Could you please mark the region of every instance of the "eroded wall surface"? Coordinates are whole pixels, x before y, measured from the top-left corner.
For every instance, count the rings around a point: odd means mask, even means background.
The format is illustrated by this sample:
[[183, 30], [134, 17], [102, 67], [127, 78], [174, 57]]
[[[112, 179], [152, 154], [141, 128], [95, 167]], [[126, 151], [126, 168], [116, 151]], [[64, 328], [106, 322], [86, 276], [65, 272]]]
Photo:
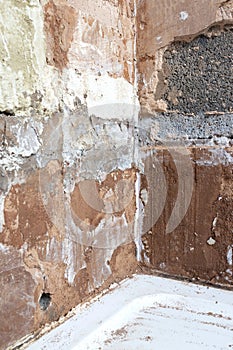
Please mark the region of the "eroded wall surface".
[[111, 284], [147, 267], [151, 273], [155, 271], [228, 285], [232, 283], [232, 164], [233, 160], [232, 139], [233, 132], [232, 95], [232, 1], [130, 1], [32, 0], [28, 1], [0, 0], [0, 126], [0, 283], [1, 287], [0, 308], [0, 349], [13, 348], [37, 334], [41, 328], [65, 315], [75, 306]]
[[190, 1], [174, 1], [164, 0], [159, 2], [143, 0], [138, 2], [137, 14], [137, 59], [138, 73], [139, 95], [141, 104], [145, 113], [150, 112], [168, 111], [166, 100], [162, 99], [160, 95], [155, 94], [162, 70], [164, 52], [170, 44], [181, 41], [186, 42], [190, 42], [199, 35], [207, 33], [210, 27], [216, 26], [220, 28], [226, 27], [232, 23], [232, 1], [200, 0]]
[[[150, 180], [153, 166], [161, 169], [157, 175], [159, 185], [149, 200], [148, 205], [144, 207], [143, 230], [148, 232], [143, 236], [143, 263], [158, 272], [214, 283], [232, 284], [232, 221], [232, 135], [233, 129], [232, 106], [232, 66], [233, 62], [232, 49], [233, 40], [232, 21], [233, 8], [232, 1], [162, 1], [158, 4], [151, 1], [139, 1], [137, 21], [138, 27], [137, 55], [139, 95], [141, 109], [140, 113], [142, 128], [148, 127], [149, 134], [145, 133], [141, 136], [140, 144], [143, 150], [143, 159], [146, 178]], [[144, 181], [143, 186], [150, 189], [149, 181]]]
[[136, 184], [138, 171], [136, 167], [132, 121], [134, 121], [138, 105], [135, 86], [135, 60], [134, 3], [130, 1], [119, 2], [113, 1], [38, 1], [0, 0], [1, 41], [0, 60], [1, 80], [0, 84], [1, 142], [0, 169], [0, 259], [1, 263], [0, 282], [1, 287], [0, 308], [0, 349], [13, 346], [16, 341], [39, 330], [44, 324], [54, 321], [65, 315], [76, 305], [102, 289], [134, 272], [137, 264], [134, 232], [136, 209]]

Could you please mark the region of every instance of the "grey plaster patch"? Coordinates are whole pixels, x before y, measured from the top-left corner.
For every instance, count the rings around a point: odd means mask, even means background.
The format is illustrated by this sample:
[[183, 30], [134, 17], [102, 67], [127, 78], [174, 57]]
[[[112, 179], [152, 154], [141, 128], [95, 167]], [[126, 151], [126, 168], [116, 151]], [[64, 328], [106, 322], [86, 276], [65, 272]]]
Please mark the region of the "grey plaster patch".
[[158, 145], [162, 144], [167, 140], [180, 140], [187, 146], [207, 146], [223, 146], [227, 147], [233, 145], [233, 114], [213, 115], [207, 115], [201, 114], [196, 116], [192, 115], [187, 116], [179, 113], [164, 113], [142, 118], [139, 123], [139, 145], [152, 145], [150, 144]]

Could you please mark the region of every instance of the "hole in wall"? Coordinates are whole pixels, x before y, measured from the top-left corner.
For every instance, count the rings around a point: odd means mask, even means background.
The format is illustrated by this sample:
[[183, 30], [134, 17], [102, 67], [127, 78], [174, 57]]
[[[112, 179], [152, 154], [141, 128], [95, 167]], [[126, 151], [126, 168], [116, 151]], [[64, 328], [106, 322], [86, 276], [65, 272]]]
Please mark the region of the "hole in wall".
[[44, 311], [48, 308], [51, 303], [51, 295], [52, 294], [48, 293], [43, 292], [39, 300], [40, 309]]

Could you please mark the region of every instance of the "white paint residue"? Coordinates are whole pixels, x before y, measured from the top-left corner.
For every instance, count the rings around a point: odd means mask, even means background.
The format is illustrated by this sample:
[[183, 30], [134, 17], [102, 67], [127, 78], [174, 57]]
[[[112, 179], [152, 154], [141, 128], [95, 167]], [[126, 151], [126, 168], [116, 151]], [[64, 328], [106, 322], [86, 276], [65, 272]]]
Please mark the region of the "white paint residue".
[[166, 264], [167, 263], [164, 262], [160, 263], [159, 267], [162, 269], [165, 269], [166, 268]]
[[213, 221], [212, 225], [212, 229], [215, 229], [218, 218], [217, 216], [216, 216]]
[[46, 64], [46, 51], [44, 37], [44, 29], [43, 14], [43, 10], [42, 6], [38, 6], [38, 1], [36, 1], [30, 6], [26, 6], [26, 11], [28, 16], [32, 22], [35, 29], [34, 37], [33, 38], [32, 45], [35, 57], [34, 61], [32, 58], [32, 63], [34, 67], [34, 70], [41, 74], [43, 74], [43, 69]]
[[15, 147], [9, 147], [6, 149], [0, 149], [1, 156], [0, 161], [0, 167], [7, 172], [8, 171], [10, 172], [17, 171], [21, 168], [21, 164], [23, 163], [22, 159], [18, 157], [17, 152], [17, 148]]
[[99, 287], [103, 284], [112, 273], [110, 266], [107, 262], [111, 260], [114, 250], [115, 249], [107, 249], [101, 250], [101, 249], [95, 251], [95, 260], [94, 265], [96, 266], [93, 271], [92, 274], [93, 281], [93, 285], [98, 288]]
[[213, 139], [214, 144], [221, 145], [219, 146], [229, 147], [230, 145], [230, 139], [227, 137], [222, 136], [220, 137], [214, 136]]
[[[100, 222], [98, 226], [83, 237], [84, 241], [84, 244], [93, 246], [103, 250], [108, 254], [108, 250], [113, 252], [118, 247], [123, 244], [130, 242], [132, 239], [132, 225], [128, 224], [125, 220], [125, 215], [121, 216], [122, 217], [118, 217], [114, 216], [106, 216], [105, 219]], [[110, 257], [106, 255], [106, 259]]]
[[187, 20], [188, 16], [189, 16], [187, 12], [185, 11], [181, 11], [180, 14], [180, 20], [183, 21]]
[[2, 232], [5, 221], [4, 220], [4, 206], [5, 196], [1, 195], [0, 198], [0, 233]]
[[207, 240], [207, 244], [211, 246], [215, 244], [216, 242], [216, 240], [211, 237]]
[[83, 73], [78, 80], [74, 69], [70, 69], [66, 72], [67, 86], [69, 93], [64, 95], [64, 101], [67, 106], [72, 109], [74, 108], [74, 100], [73, 96], [79, 96], [82, 103], [86, 103], [88, 108], [89, 115], [93, 114], [98, 117], [105, 119], [117, 118], [121, 120], [135, 120], [139, 111], [139, 103], [134, 86], [123, 78], [113, 78], [106, 74], [99, 76], [89, 73]]
[[148, 200], [148, 193], [146, 189], [145, 188], [141, 190], [141, 197], [145, 205], [147, 204]]
[[4, 253], [8, 253], [9, 251], [9, 247], [6, 246], [1, 243], [0, 244], [0, 251]]
[[137, 176], [135, 184], [135, 188], [136, 206], [135, 220], [134, 227], [134, 233], [135, 241], [137, 256], [137, 260], [140, 261], [141, 261], [141, 255], [143, 248], [142, 240], [141, 240], [142, 224], [143, 217], [142, 216], [142, 205], [140, 197], [140, 185], [141, 187], [140, 174], [138, 173], [135, 175]]
[[21, 156], [22, 154], [22, 157], [28, 157], [34, 154], [38, 151], [40, 147], [40, 143], [38, 139], [37, 135], [33, 127], [28, 124], [24, 126], [20, 126], [18, 130], [17, 140], [19, 145], [18, 151]]
[[64, 239], [62, 246], [62, 257], [65, 264], [66, 262], [67, 267], [65, 273], [65, 277], [68, 281], [68, 282], [71, 286], [73, 282], [76, 274], [74, 267], [74, 259], [75, 257], [73, 243], [70, 239]]
[[[43, 21], [43, 9], [38, 0], [28, 2], [24, 1], [20, 1], [18, 6], [9, 6], [9, 2], [1, 1], [0, 21], [1, 25], [1, 40], [3, 37], [1, 48], [5, 57], [3, 61], [0, 65], [1, 84], [0, 101], [1, 109], [11, 109], [20, 108], [16, 115], [31, 115], [31, 100], [30, 95], [36, 91], [42, 91], [47, 96], [47, 92], [43, 90], [42, 80], [50, 80], [43, 70], [46, 65], [46, 60]], [[29, 30], [30, 35], [26, 35]], [[43, 105], [43, 100], [41, 104]]]
[[229, 265], [232, 266], [233, 262], [233, 246], [228, 246], [227, 256], [227, 260]]
[[[138, 113], [138, 109], [135, 114], [135, 106], [132, 98], [127, 99], [125, 98], [116, 98], [112, 95], [103, 93], [104, 99], [102, 96], [99, 100], [91, 98], [87, 98], [88, 109], [89, 115], [94, 115], [101, 118], [106, 119], [111, 119], [115, 118], [121, 120], [133, 120], [137, 117], [134, 116]], [[109, 86], [109, 90], [114, 91], [115, 86]], [[120, 85], [117, 89], [121, 89]], [[117, 93], [117, 91], [113, 94]], [[127, 97], [127, 95], [124, 96]]]
[[46, 246], [46, 258], [48, 258], [50, 251], [50, 240], [48, 239]]
[[224, 165], [228, 165], [233, 164], [233, 157], [230, 151], [221, 147], [217, 147], [219, 148], [210, 148], [209, 150], [210, 154], [210, 158], [208, 160], [204, 158], [201, 158], [196, 161], [196, 164], [201, 165], [211, 166], [215, 166], [220, 164]]

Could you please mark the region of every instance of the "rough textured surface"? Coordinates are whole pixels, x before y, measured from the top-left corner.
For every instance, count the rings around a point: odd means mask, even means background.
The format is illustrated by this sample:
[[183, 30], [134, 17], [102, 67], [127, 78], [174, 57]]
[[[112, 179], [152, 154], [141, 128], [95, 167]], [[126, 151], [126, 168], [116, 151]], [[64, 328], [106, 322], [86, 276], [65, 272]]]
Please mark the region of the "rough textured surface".
[[[134, 119], [134, 111], [126, 112], [124, 105], [119, 105], [113, 113], [112, 105], [117, 102], [130, 105], [136, 100], [133, 86], [135, 73], [134, 61], [133, 2], [128, 1], [123, 3], [100, 1], [33, 1], [23, 2], [10, 0], [0, 2], [1, 10], [2, 47], [0, 97], [1, 121], [1, 145], [0, 240], [4, 249], [15, 249], [21, 256], [22, 270], [29, 282], [24, 297], [15, 293], [13, 303], [3, 296], [1, 300], [4, 305], [3, 310], [8, 309], [18, 330], [14, 330], [3, 323], [0, 347], [4, 348], [21, 337], [62, 316], [78, 303], [100, 288], [106, 287], [117, 278], [119, 269], [121, 278], [135, 270], [135, 246], [132, 242], [135, 210], [135, 196], [134, 191], [136, 171], [133, 167], [133, 143], [127, 128], [108, 120], [123, 115], [125, 119]], [[91, 180], [92, 189], [98, 184], [96, 196], [101, 195], [101, 207], [97, 199], [93, 209], [93, 191], [90, 199], [86, 192], [84, 207], [80, 206], [79, 184], [84, 184], [84, 193]], [[118, 182], [128, 182], [131, 193], [126, 206], [120, 206]], [[93, 111], [93, 106], [106, 104], [110, 106], [105, 114], [106, 122], [96, 120], [89, 118]], [[42, 293], [51, 294], [51, 303], [46, 310], [41, 310], [39, 302]], [[119, 252], [122, 258], [126, 255], [128, 263], [123, 272], [117, 257], [118, 247], [125, 242], [125, 253], [121, 248]], [[17, 326], [24, 311], [29, 321]], [[92, 226], [92, 214], [94, 210], [100, 218]], [[10, 275], [16, 279], [15, 272], [7, 262]], [[17, 311], [15, 303], [21, 305], [23, 310]], [[32, 299], [32, 307], [28, 308], [28, 301]], [[7, 274], [1, 270], [3, 279]], [[109, 147], [108, 156], [104, 150]], [[117, 138], [112, 139], [114, 131]], [[103, 163], [103, 151], [106, 157]], [[101, 108], [94, 113], [101, 113]], [[10, 250], [7, 256], [10, 260]], [[25, 289], [19, 284], [18, 288]]]
[[76, 16], [75, 9], [69, 6], [67, 6], [65, 2], [61, 2], [57, 4], [51, 0], [46, 4], [44, 8], [45, 18], [45, 32], [47, 36], [47, 54], [46, 56], [48, 64], [53, 65], [59, 69], [61, 69], [66, 66], [68, 61], [67, 54], [72, 42], [76, 23]]
[[[143, 247], [141, 254], [145, 264], [165, 273], [219, 283], [232, 283], [232, 220], [229, 216], [229, 210], [232, 194], [229, 184], [232, 180], [232, 75], [232, 53], [230, 49], [232, 45], [232, 1], [207, 1], [178, 2], [163, 1], [159, 3], [146, 1], [139, 1], [137, 21], [138, 34], [137, 45], [137, 58], [139, 95], [141, 106], [141, 117], [139, 137], [146, 177], [141, 179], [141, 192], [148, 192], [147, 206], [142, 194], [139, 201], [144, 212], [142, 231], [147, 233], [142, 237]], [[180, 222], [172, 232], [168, 231], [169, 223]], [[192, 172], [194, 183], [187, 185]], [[157, 190], [150, 195], [150, 186], [154, 186]], [[221, 222], [221, 234], [218, 224], [219, 217], [224, 218]], [[156, 174], [157, 182], [151, 180]], [[192, 193], [186, 190], [193, 186]], [[188, 201], [188, 211], [184, 210]], [[225, 191], [225, 180], [228, 184]], [[157, 174], [152, 168], [157, 168]]]
[[233, 75], [233, 55], [231, 49], [233, 45], [233, 27], [228, 30], [221, 32], [216, 29], [215, 35], [213, 34], [209, 37], [202, 35], [188, 44], [184, 43], [172, 44], [164, 54], [163, 70], [160, 74], [159, 80], [155, 94], [155, 99], [161, 99], [166, 101], [167, 106], [167, 110], [178, 110], [182, 113], [186, 114], [215, 111], [220, 112], [232, 112], [232, 105], [233, 97], [232, 93]]
[[[61, 113], [46, 121], [24, 118], [20, 121], [16, 118], [2, 115], [1, 154], [1, 177], [1, 232], [0, 236], [1, 250], [4, 254], [3, 264], [4, 268], [1, 272], [2, 282], [9, 277], [14, 282], [5, 283], [2, 297], [3, 311], [7, 308], [16, 324], [21, 324], [21, 313], [28, 320], [15, 331], [7, 326], [7, 320], [2, 325], [1, 349], [23, 336], [38, 329], [46, 323], [58, 320], [63, 315], [67, 314], [72, 307], [94, 294], [98, 289], [106, 287], [115, 280], [120, 280], [135, 271], [137, 264], [135, 249], [134, 224], [136, 208], [135, 200], [135, 186], [137, 170], [132, 167], [133, 159], [133, 143], [129, 128], [119, 122], [102, 120], [88, 116], [86, 107], [79, 105], [75, 114], [69, 116], [69, 120]], [[46, 309], [41, 308], [40, 299], [43, 293], [51, 295], [51, 302]], [[19, 255], [19, 266], [11, 267], [12, 251]], [[109, 153], [105, 152], [105, 159], [101, 156], [108, 144]], [[19, 275], [23, 278], [25, 285], [19, 283]], [[17, 293], [17, 287], [25, 294]], [[126, 263], [121, 266], [122, 259]], [[17, 285], [11, 288], [12, 283]]]
[[36, 307], [33, 296], [34, 294], [35, 283], [30, 273], [26, 269], [23, 263], [23, 259], [22, 252], [13, 247], [8, 247], [0, 244], [0, 266], [1, 270], [0, 279], [1, 290], [0, 307], [1, 324], [0, 328], [1, 340], [1, 347], [2, 349], [6, 348], [6, 345], [19, 339], [33, 330], [33, 317]]
[[[167, 190], [166, 203], [159, 219], [143, 239], [144, 249], [142, 253], [146, 255], [144, 262], [165, 273], [218, 283], [232, 283], [232, 263], [231, 252], [233, 243], [232, 234], [233, 230], [232, 221], [232, 178], [232, 148], [224, 149], [208, 148], [194, 148], [190, 149], [195, 178], [190, 205], [183, 219], [173, 232], [167, 234], [166, 227], [177, 199], [179, 188], [177, 169], [171, 155], [167, 150], [154, 149], [150, 157], [146, 161], [146, 169], [145, 174], [151, 172], [151, 163], [157, 158], [163, 169], [166, 180]], [[145, 224], [147, 216], [151, 217], [154, 207], [149, 205], [145, 212]], [[179, 164], [178, 168], [187, 166], [184, 164]]]
[[201, 113], [198, 115], [188, 115], [175, 112], [173, 113], [158, 113], [153, 116], [140, 118], [139, 125], [139, 139], [141, 148], [149, 144], [156, 145], [163, 145], [166, 141], [171, 140], [176, 141], [177, 145], [190, 146], [194, 145], [198, 146], [202, 145], [209, 146], [232, 146], [233, 134], [233, 115], [229, 113], [217, 114], [207, 114]]
[[136, 98], [134, 85], [135, 77], [135, 69], [134, 58], [135, 54], [134, 25], [134, 2], [130, 0], [119, 4], [100, 0], [98, 2], [91, 0], [85, 3], [81, 1], [48, 0], [32, 0], [23, 2], [16, 0], [1, 0], [0, 5], [1, 15], [0, 20], [2, 31], [0, 62], [1, 81], [0, 90], [0, 111], [7, 114], [25, 116], [39, 115], [42, 117], [50, 115], [66, 106], [72, 110], [75, 109], [77, 98], [91, 107], [101, 104], [117, 102], [124, 103], [134, 103]]
[[[142, 111], [153, 113], [159, 111], [167, 111], [167, 104], [155, 96], [155, 90], [160, 96], [160, 90], [162, 83], [161, 75], [163, 63], [163, 56], [166, 49], [173, 41], [182, 41], [189, 42], [199, 35], [208, 32], [210, 28], [216, 25], [224, 26], [232, 23], [233, 16], [232, 1], [220, 1], [196, 0], [191, 2], [187, 1], [182, 2], [166, 0], [160, 1], [159, 3], [147, 0], [139, 1], [137, 12], [137, 59], [138, 77], [139, 95]], [[208, 64], [203, 56], [203, 65]], [[157, 86], [160, 79], [160, 88]], [[215, 64], [210, 69], [214, 69]], [[188, 61], [186, 69], [188, 70]]]
[[[49, 0], [0, 0], [0, 244], [1, 322], [0, 349], [15, 348], [28, 336], [34, 336], [45, 324], [57, 320], [75, 306], [105, 288], [145, 266], [168, 273], [227, 285], [232, 283], [232, 152], [233, 126], [231, 101], [232, 55], [229, 45], [232, 41], [232, 1], [161, 1]], [[199, 94], [205, 83], [212, 87]], [[207, 77], [198, 77], [201, 68]], [[192, 81], [192, 97], [188, 89]], [[207, 92], [211, 92], [208, 104]], [[206, 182], [211, 189], [206, 191]]]

